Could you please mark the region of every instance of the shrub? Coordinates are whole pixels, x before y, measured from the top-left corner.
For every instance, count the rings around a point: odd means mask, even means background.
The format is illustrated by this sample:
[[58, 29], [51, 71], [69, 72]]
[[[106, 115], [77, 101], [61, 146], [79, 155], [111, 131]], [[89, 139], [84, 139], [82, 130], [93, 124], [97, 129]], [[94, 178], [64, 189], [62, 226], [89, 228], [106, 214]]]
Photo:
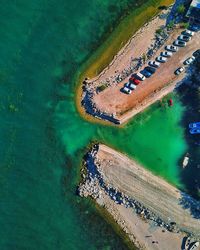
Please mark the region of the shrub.
[[107, 84], [103, 84], [97, 87], [97, 92], [101, 92], [107, 88], [109, 86]]
[[185, 22], [187, 23], [182, 23], [181, 22], [180, 27], [184, 29], [188, 29], [189, 27], [189, 22]]
[[167, 28], [172, 29], [173, 28], [175, 23], [174, 24], [174, 20], [171, 20], [167, 26]]
[[163, 31], [162, 30], [161, 28], [160, 28], [156, 30], [156, 34], [161, 35]]
[[167, 6], [163, 5], [161, 6], [159, 6], [158, 9], [161, 10], [167, 10], [169, 8]]

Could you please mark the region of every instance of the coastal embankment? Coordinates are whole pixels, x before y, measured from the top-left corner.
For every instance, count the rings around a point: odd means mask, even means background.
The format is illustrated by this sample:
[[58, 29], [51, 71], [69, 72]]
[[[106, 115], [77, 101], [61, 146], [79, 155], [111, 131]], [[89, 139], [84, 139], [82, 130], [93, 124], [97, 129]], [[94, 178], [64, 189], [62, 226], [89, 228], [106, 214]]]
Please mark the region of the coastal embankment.
[[85, 167], [83, 171], [87, 171], [82, 175], [83, 180], [78, 189], [80, 195], [85, 197], [90, 196], [94, 198], [98, 204], [104, 207], [113, 217], [116, 221], [128, 235], [131, 240], [141, 249], [180, 249], [182, 240], [185, 235], [191, 235], [197, 239], [200, 239], [200, 203], [195, 200], [188, 195], [182, 192], [159, 177], [154, 175], [126, 156], [102, 144], [96, 144], [88, 153], [85, 158]]
[[163, 11], [140, 29], [126, 44], [113, 59], [111, 63], [97, 76], [91, 79], [87, 78], [84, 80], [81, 103], [86, 112], [92, 116], [118, 124], [121, 124], [128, 121], [132, 117], [146, 108], [153, 103], [169, 93], [176, 87], [177, 83], [179, 84], [186, 74], [174, 75], [174, 71], [183, 64], [186, 59], [191, 56], [194, 51], [200, 47], [200, 33], [197, 31], [191, 41], [187, 43], [187, 46], [183, 48], [179, 48], [178, 52], [174, 53], [172, 57], [168, 58], [166, 63], [161, 64], [160, 68], [156, 70], [156, 73], [142, 83], [139, 84], [136, 89], [129, 95], [123, 93], [122, 89], [125, 83], [129, 82], [131, 74], [136, 73], [146, 66], [151, 58], [153, 61], [161, 52], [165, 50], [165, 46], [174, 42], [183, 30], [180, 25], [169, 27], [166, 22], [171, 8]]
[[[90, 121], [95, 122], [106, 124], [111, 124], [106, 121], [109, 120], [117, 122], [113, 117], [109, 115], [109, 117], [104, 113], [105, 117], [100, 120], [95, 119], [95, 115], [93, 109], [90, 109], [92, 103], [90, 103], [91, 97], [90, 91], [85, 93], [86, 88], [85, 87], [86, 80], [93, 79], [97, 78], [111, 66], [121, 52], [119, 51], [123, 51], [134, 37], [141, 31], [140, 29], [143, 25], [147, 26], [151, 19], [155, 19], [157, 14], [161, 12], [160, 7], [172, 5], [171, 4], [175, 1], [171, 0], [162, 0], [156, 1], [148, 0], [145, 4], [131, 11], [129, 15], [123, 19], [106, 40], [92, 55], [89, 59], [83, 66], [76, 76], [76, 80], [77, 84], [76, 89], [76, 106], [80, 114], [86, 119]], [[87, 109], [83, 100], [83, 95], [86, 96], [86, 101]], [[91, 112], [94, 114], [91, 116]]]

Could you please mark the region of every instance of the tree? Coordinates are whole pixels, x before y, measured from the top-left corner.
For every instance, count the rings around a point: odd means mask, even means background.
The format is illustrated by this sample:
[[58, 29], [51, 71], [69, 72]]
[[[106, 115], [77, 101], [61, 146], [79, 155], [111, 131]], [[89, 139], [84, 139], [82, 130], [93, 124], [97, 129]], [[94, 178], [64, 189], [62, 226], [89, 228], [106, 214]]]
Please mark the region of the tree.
[[163, 31], [161, 28], [159, 28], [156, 30], [156, 34], [161, 35]]
[[189, 22], [184, 23], [184, 22], [180, 24], [180, 27], [184, 29], [188, 29], [189, 27]]
[[183, 14], [185, 11], [185, 6], [182, 4], [180, 4], [177, 8], [177, 13], [179, 14]]
[[168, 29], [172, 29], [173, 28], [175, 23], [174, 24], [174, 20], [172, 20], [168, 23], [167, 27]]

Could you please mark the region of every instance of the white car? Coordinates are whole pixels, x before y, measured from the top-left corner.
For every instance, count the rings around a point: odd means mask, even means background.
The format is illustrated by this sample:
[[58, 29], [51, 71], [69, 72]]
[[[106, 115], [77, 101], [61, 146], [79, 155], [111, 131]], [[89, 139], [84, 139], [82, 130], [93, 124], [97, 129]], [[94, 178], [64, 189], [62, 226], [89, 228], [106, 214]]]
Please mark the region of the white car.
[[194, 32], [189, 30], [186, 30], [182, 32], [183, 35], [192, 36], [194, 35]]
[[144, 81], [146, 78], [143, 74], [139, 73], [137, 73], [136, 76], [138, 79]]
[[186, 42], [184, 41], [179, 40], [175, 40], [173, 44], [176, 46], [183, 47], [187, 46], [186, 45]]
[[194, 241], [191, 245], [193, 246], [189, 246], [190, 248], [188, 249], [193, 250], [198, 250], [199, 244], [199, 242], [197, 240], [195, 243]]
[[181, 74], [183, 71], [184, 73], [185, 67], [178, 67], [180, 68], [176, 69], [174, 73], [177, 75]]
[[168, 45], [164, 48], [169, 51], [176, 52], [178, 51], [178, 47], [177, 47], [173, 45]]
[[163, 53], [162, 51], [160, 55], [164, 57], [171, 57], [173, 55], [172, 52], [164, 51]]
[[195, 58], [196, 57], [192, 56], [190, 57], [184, 61], [184, 64], [187, 65], [192, 64], [190, 63], [194, 62]]
[[122, 89], [123, 92], [127, 94], [131, 94], [132, 92], [129, 88], [125, 87]]
[[155, 61], [149, 61], [148, 65], [149, 63], [149, 67], [150, 66], [157, 68], [161, 67], [160, 66], [160, 63]]
[[168, 60], [167, 59], [166, 57], [165, 57], [160, 56], [156, 57], [156, 60], [159, 62], [164, 63]]
[[125, 87], [129, 88], [131, 90], [135, 90], [136, 89], [136, 85], [132, 83], [125, 83]]

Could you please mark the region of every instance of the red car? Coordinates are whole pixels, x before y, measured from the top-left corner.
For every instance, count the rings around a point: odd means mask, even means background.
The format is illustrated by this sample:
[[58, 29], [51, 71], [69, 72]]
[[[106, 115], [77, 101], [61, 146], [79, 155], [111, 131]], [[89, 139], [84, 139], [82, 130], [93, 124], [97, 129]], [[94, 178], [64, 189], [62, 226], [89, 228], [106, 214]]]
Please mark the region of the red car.
[[173, 106], [173, 100], [171, 99], [168, 100], [168, 105], [171, 106]]
[[132, 77], [128, 80], [130, 81], [136, 85], [137, 85], [141, 82], [139, 80], [133, 77]]

